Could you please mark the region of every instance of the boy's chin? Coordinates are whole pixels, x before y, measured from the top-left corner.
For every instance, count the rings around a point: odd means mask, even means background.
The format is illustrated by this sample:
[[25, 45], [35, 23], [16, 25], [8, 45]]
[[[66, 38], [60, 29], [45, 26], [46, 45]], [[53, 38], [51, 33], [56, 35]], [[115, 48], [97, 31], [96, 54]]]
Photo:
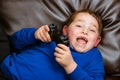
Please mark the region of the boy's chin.
[[76, 48], [78, 49], [74, 49], [78, 52], [83, 53], [89, 51], [87, 49], [83, 48]]
[[92, 49], [92, 48], [83, 47], [85, 48], [81, 47], [80, 47], [75, 49], [77, 52], [84, 53]]

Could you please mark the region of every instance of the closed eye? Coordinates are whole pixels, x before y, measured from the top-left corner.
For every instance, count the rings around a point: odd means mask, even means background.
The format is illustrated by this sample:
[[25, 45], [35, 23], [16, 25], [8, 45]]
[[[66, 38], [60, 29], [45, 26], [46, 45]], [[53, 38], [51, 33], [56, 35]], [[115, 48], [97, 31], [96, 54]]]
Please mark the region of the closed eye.
[[78, 27], [83, 27], [80, 25], [75, 25]]
[[97, 32], [95, 30], [91, 29], [89, 30], [92, 32]]

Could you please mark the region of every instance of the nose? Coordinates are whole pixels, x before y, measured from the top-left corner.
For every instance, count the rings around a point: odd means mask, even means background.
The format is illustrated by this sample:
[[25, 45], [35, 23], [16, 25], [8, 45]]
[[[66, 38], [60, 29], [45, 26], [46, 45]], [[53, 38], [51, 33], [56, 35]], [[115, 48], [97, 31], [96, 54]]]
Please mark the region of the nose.
[[88, 34], [87, 29], [83, 29], [81, 33], [85, 35], [87, 35]]

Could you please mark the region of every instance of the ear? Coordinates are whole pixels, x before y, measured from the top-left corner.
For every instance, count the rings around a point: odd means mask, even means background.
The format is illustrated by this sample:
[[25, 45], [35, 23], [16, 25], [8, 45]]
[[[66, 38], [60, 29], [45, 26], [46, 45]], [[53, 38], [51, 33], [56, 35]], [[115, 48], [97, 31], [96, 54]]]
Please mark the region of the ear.
[[67, 32], [68, 26], [66, 25], [64, 26], [62, 32], [63, 30], [63, 35], [67, 35]]
[[95, 44], [95, 47], [97, 47], [101, 40], [101, 37], [99, 36]]

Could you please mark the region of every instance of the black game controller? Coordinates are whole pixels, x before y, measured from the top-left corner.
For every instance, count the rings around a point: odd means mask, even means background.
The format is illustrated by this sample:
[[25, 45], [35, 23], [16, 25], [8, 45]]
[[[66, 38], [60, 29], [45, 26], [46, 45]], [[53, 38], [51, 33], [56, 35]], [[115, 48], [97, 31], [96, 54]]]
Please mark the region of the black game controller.
[[50, 30], [49, 33], [52, 40], [56, 42], [56, 44], [60, 44], [59, 43], [63, 44], [67, 46], [69, 46], [69, 44], [68, 37], [64, 35], [60, 35], [60, 33], [57, 28], [57, 25], [55, 24], [50, 24], [49, 26]]

